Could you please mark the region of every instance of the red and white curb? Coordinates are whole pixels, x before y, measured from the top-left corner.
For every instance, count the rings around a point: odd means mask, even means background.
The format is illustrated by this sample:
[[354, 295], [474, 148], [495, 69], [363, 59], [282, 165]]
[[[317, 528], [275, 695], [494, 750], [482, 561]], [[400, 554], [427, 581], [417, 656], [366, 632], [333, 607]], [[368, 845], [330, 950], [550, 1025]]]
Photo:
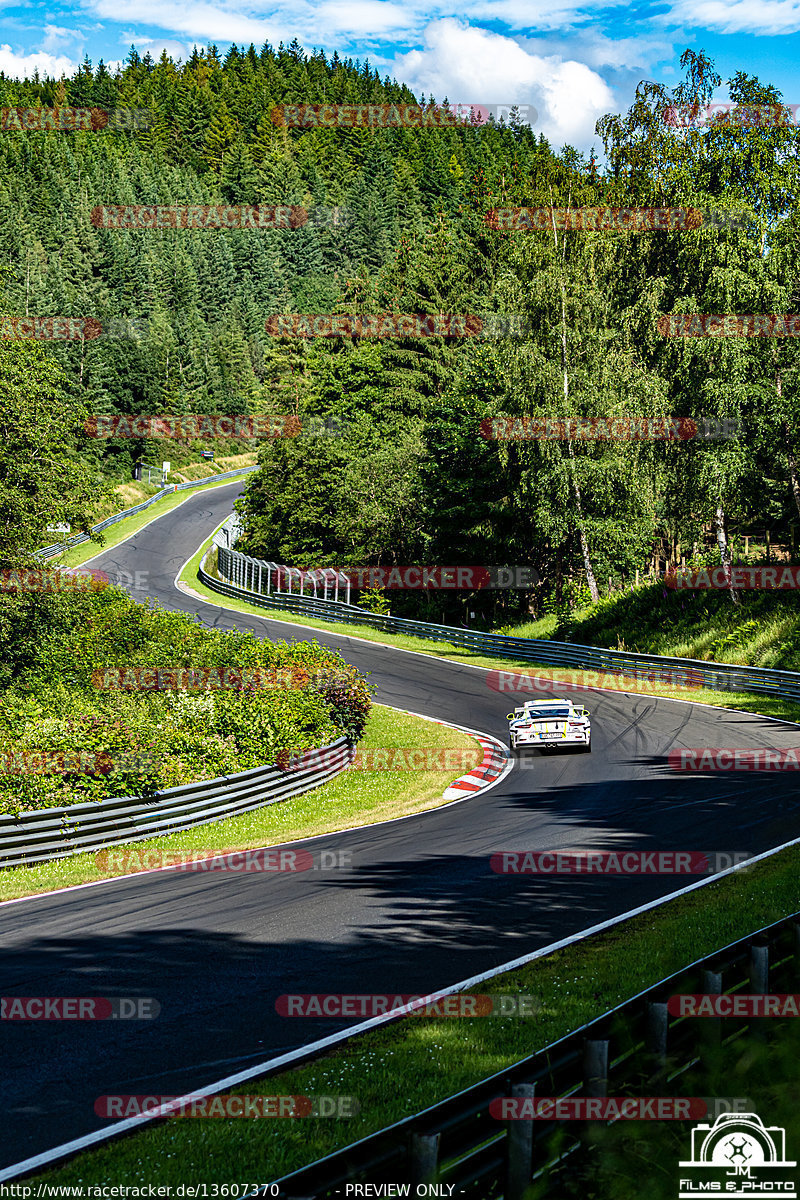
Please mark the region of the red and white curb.
[[507, 765], [511, 764], [510, 757], [501, 743], [484, 735], [475, 735], [484, 752], [481, 763], [452, 783], [443, 794], [444, 799], [454, 799], [467, 794], [473, 794], [483, 791], [487, 786], [496, 782], [503, 776]]
[[501, 780], [513, 768], [514, 762], [504, 744], [491, 736], [473, 729], [392, 706], [384, 705], [396, 711], [417, 717], [438, 725], [467, 733], [478, 741], [484, 751], [481, 763], [454, 781], [442, 794], [442, 798], [448, 800], [464, 799], [470, 796], [487, 790]]

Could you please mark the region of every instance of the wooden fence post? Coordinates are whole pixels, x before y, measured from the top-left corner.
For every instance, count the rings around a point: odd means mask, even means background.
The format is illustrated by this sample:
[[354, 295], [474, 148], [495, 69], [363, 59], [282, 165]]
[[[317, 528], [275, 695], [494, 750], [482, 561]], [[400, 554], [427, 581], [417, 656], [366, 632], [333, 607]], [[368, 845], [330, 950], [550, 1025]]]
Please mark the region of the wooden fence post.
[[800, 923], [792, 922], [793, 942], [794, 964], [794, 975], [795, 979], [800, 978]]
[[752, 993], [765, 994], [769, 989], [769, 946], [752, 945], [750, 951], [750, 985]]
[[[751, 993], [763, 995], [769, 992], [769, 946], [752, 945], [750, 951], [750, 966], [749, 970], [750, 988]], [[750, 1034], [761, 1040], [765, 1035], [763, 1018], [754, 1018], [750, 1024]]]

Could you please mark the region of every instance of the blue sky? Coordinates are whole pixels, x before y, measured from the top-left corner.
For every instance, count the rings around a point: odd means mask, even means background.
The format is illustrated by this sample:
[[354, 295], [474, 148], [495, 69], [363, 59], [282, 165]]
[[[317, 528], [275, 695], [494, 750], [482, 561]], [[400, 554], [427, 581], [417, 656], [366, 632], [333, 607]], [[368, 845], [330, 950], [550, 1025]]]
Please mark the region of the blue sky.
[[368, 60], [381, 72], [407, 83], [416, 92], [457, 103], [534, 105], [539, 115], [535, 125], [559, 148], [566, 141], [584, 150], [600, 143], [593, 132], [595, 120], [606, 112], [626, 112], [639, 80], [646, 78], [672, 86], [680, 80], [680, 56], [687, 47], [708, 53], [724, 82], [714, 99], [727, 100], [726, 79], [741, 69], [781, 88], [786, 104], [799, 103], [800, 0], [688, 0], [610, 5], [587, 0], [464, 0], [456, 6], [449, 0], [224, 0], [79, 0], [62, 3], [4, 3], [0, 0], [0, 69], [15, 77], [36, 69], [52, 74], [71, 73], [84, 56], [112, 64], [124, 58], [131, 44], [157, 58], [165, 47], [172, 56], [185, 58], [193, 46], [215, 42], [223, 52], [234, 41], [240, 45], [289, 42], [296, 36], [305, 48]]

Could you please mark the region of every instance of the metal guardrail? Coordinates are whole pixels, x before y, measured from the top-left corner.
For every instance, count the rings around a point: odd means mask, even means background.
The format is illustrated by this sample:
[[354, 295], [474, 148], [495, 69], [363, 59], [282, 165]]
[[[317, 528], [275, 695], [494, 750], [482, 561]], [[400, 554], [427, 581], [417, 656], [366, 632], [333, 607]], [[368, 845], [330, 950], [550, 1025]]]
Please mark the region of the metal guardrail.
[[[92, 527], [92, 533], [96, 533], [146, 509], [172, 491], [180, 491], [207, 486], [221, 480], [231, 478], [251, 472], [257, 469], [256, 465], [193, 481], [187, 481], [181, 484], [165, 485], [161, 491], [139, 504], [107, 518]], [[37, 557], [47, 559], [52, 557], [68, 548], [90, 541], [89, 534], [74, 535], [62, 542], [45, 547], [37, 551]]]
[[0, 815], [0, 868], [28, 865], [180, 831], [199, 824], [211, 823], [306, 792], [333, 777], [352, 761], [356, 748], [343, 737], [321, 750], [309, 751], [288, 772], [272, 764], [206, 781], [169, 788], [148, 798], [126, 796], [62, 807], [20, 812], [17, 816]]
[[[322, 568], [306, 571], [273, 562], [261, 560], [230, 550], [220, 537], [228, 529], [226, 541], [233, 540], [238, 532], [226, 522], [214, 536], [214, 544], [218, 546], [220, 570], [239, 586], [261, 594], [304, 598], [307, 594], [305, 589], [310, 586], [311, 591], [307, 598], [313, 600], [320, 599], [349, 607], [356, 607], [350, 605], [351, 581], [345, 573], [332, 568]], [[322, 588], [323, 596], [319, 597], [318, 588]], [[345, 598], [340, 602], [340, 589]]]
[[[719, 1044], [718, 1067], [746, 1033], [766, 1023], [726, 1016], [722, 1037], [721, 1018], [671, 1017], [666, 1006], [669, 994], [694, 994], [794, 992], [800, 979], [800, 913], [796, 913], [695, 962], [573, 1032], [485, 1080], [318, 1161], [273, 1181], [282, 1200], [340, 1200], [346, 1185], [378, 1183], [391, 1179], [393, 1184], [419, 1185], [433, 1182], [453, 1188], [443, 1193], [473, 1200], [524, 1200], [534, 1180], [538, 1183], [537, 1197], [564, 1195], [564, 1172], [569, 1170], [582, 1146], [579, 1122], [500, 1121], [490, 1114], [491, 1102], [506, 1097], [684, 1096], [682, 1080], [689, 1070], [703, 1081], [703, 1096], [713, 1095], [719, 1083], [705, 1066], [709, 1044]], [[558, 1126], [561, 1138], [556, 1152], [547, 1142]]]
[[[355, 605], [284, 592], [267, 594], [257, 590], [259, 561], [218, 545], [218, 567], [223, 579], [213, 578], [205, 569], [205, 557], [198, 574], [206, 586], [224, 595], [241, 598], [256, 606], [281, 609], [331, 622], [366, 625], [389, 633], [401, 633], [470, 649], [483, 654], [560, 667], [575, 667], [688, 689], [706, 687], [716, 690], [765, 694], [800, 702], [800, 673], [682, 658], [671, 658], [540, 639], [518, 638], [372, 613]], [[513, 682], [509, 681], [508, 693], [514, 692]]]

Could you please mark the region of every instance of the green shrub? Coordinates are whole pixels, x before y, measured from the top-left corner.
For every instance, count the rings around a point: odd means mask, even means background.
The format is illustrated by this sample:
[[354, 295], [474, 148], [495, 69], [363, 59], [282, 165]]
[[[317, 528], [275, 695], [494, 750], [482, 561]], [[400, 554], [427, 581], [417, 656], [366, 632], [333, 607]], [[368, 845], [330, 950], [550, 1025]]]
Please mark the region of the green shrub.
[[[0, 596], [0, 621], [10, 630], [11, 668], [0, 681], [0, 760], [6, 767], [0, 778], [0, 813], [57, 807], [119, 795], [148, 796], [161, 789], [289, 759], [293, 755], [345, 736], [356, 742], [363, 734], [371, 704], [371, 686], [339, 654], [315, 643], [261, 642], [249, 632], [210, 632], [188, 616], [136, 604], [121, 590], [105, 587], [84, 594]], [[243, 672], [237, 686], [218, 690], [164, 691], [102, 686], [103, 679], [119, 679], [119, 671], [180, 669]], [[247, 672], [260, 672], [260, 682], [248, 680]], [[48, 762], [24, 756], [51, 755]]]

